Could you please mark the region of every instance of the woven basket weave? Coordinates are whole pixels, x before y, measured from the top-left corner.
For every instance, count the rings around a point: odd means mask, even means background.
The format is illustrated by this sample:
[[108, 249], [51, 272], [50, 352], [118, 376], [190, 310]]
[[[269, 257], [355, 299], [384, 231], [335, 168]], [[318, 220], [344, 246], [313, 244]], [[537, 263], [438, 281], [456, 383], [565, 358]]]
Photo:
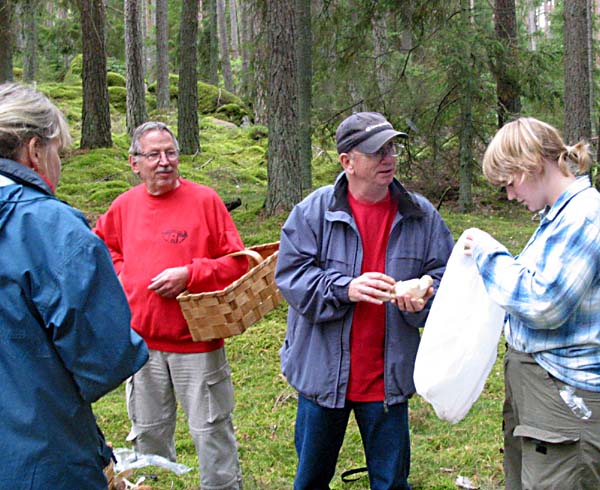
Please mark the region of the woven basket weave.
[[[279, 246], [278, 242], [254, 246], [244, 250], [230, 254], [230, 256], [247, 255], [249, 260], [249, 271], [223, 290], [193, 294], [186, 291], [178, 295], [177, 299], [194, 341], [204, 341], [229, 337], [243, 333], [247, 328], [258, 321], [282, 301], [282, 297], [274, 281], [274, 273]], [[253, 259], [257, 264], [250, 266]]]

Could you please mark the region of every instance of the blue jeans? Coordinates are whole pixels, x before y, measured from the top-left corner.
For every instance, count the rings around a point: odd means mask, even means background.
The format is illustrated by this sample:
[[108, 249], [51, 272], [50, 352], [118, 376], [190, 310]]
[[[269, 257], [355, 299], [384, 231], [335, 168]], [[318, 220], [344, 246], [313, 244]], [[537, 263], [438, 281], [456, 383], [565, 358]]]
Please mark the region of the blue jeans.
[[410, 464], [410, 440], [408, 422], [408, 403], [398, 404], [385, 408], [382, 402], [365, 403], [347, 402], [345, 407], [340, 409], [324, 408], [299, 394], [295, 433], [295, 444], [298, 457], [298, 466], [294, 484], [294, 490], [328, 490], [330, 482], [334, 475], [339, 452], [341, 448], [350, 414], [353, 410], [359, 428], [365, 453], [371, 490], [411, 490], [407, 481]]

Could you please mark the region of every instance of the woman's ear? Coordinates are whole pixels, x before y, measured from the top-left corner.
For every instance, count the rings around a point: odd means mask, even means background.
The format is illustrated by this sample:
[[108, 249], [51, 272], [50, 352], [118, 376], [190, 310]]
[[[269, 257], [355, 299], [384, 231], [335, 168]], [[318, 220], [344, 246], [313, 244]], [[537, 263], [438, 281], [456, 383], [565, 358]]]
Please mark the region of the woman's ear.
[[42, 156], [42, 146], [39, 138], [34, 136], [24, 145], [23, 144], [22, 150], [19, 156], [19, 161], [26, 166], [31, 168], [35, 171], [39, 173], [40, 169], [40, 163]]

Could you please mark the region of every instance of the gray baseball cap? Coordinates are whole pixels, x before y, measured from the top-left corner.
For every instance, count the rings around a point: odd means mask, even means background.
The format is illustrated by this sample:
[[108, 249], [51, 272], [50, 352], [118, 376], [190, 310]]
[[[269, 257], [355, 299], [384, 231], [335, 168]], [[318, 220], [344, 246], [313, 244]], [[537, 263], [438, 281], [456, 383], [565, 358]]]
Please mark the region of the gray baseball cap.
[[336, 139], [338, 154], [346, 153], [355, 148], [362, 153], [374, 153], [380, 149], [384, 144], [394, 137], [407, 137], [406, 133], [395, 130], [382, 114], [374, 112], [361, 112], [353, 114], [345, 119], [338, 127], [336, 131]]

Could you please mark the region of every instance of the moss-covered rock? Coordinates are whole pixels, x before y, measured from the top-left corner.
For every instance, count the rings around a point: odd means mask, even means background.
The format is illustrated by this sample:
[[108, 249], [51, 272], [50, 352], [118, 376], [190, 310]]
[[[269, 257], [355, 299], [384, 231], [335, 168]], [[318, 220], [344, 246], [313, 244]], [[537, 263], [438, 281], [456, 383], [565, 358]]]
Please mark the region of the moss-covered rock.
[[108, 72], [107, 73], [107, 83], [109, 87], [117, 86], [120, 87], [126, 87], [126, 80], [124, 76], [120, 74], [115, 72], [110, 71]]
[[[202, 114], [215, 114], [220, 118], [225, 119], [236, 124], [241, 124], [243, 116], [248, 115], [248, 110], [243, 102], [241, 98], [221, 88], [200, 81], [198, 84], [198, 111]], [[175, 74], [169, 74], [169, 91], [171, 100], [177, 100], [178, 94], [178, 87], [179, 77]], [[156, 91], [156, 81], [148, 87], [148, 92], [155, 95]], [[222, 111], [217, 114], [220, 109]]]
[[198, 82], [198, 108], [200, 113], [207, 114], [215, 113], [220, 108], [227, 105], [234, 104], [241, 108], [245, 107], [241, 99], [230, 92], [215, 86], [202, 82]]
[[[169, 74], [169, 93], [170, 99], [176, 99], [178, 94], [178, 83], [179, 79], [178, 75], [174, 74]], [[155, 95], [157, 87], [157, 83], [156, 81], [151, 84], [147, 87], [148, 92]]]
[[127, 92], [125, 87], [117, 86], [109, 86], [108, 89], [109, 97], [109, 101], [112, 107], [113, 107], [120, 112], [126, 113], [126, 94]]
[[243, 117], [248, 115], [247, 110], [237, 104], [231, 103], [219, 107], [216, 111], [216, 115], [221, 118], [236, 124], [241, 125]]
[[77, 54], [73, 59], [64, 77], [63, 82], [67, 84], [72, 84], [81, 83], [82, 72], [83, 68], [83, 58], [82, 54]]
[[255, 126], [251, 126], [247, 129], [248, 135], [252, 140], [258, 141], [264, 138], [268, 138], [268, 128], [264, 126], [260, 125], [253, 125]]

